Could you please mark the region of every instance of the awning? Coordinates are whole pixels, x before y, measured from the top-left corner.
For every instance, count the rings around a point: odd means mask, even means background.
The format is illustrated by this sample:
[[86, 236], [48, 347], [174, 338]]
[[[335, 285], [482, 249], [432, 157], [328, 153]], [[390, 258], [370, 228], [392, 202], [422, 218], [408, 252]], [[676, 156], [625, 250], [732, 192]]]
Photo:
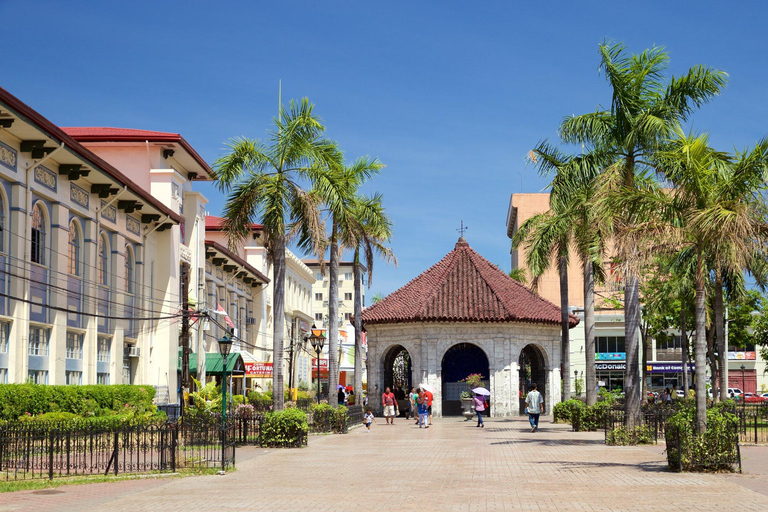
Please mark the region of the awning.
[[[206, 375], [222, 375], [223, 359], [220, 353], [206, 353]], [[240, 353], [230, 353], [227, 358], [227, 374], [238, 373], [245, 373], [245, 367], [243, 359]], [[190, 353], [189, 358], [189, 367], [190, 375], [196, 375], [197, 365], [197, 353]], [[179, 351], [178, 364], [179, 372], [181, 368], [181, 349]]]

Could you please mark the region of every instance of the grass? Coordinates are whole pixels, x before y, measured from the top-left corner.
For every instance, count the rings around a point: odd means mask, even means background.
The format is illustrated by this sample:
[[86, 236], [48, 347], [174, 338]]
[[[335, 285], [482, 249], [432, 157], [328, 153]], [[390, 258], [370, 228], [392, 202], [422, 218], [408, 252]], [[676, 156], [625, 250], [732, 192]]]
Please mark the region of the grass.
[[[145, 474], [140, 474], [122, 475], [116, 476], [92, 475], [62, 478], [54, 478], [53, 480], [43, 479], [15, 480], [0, 480], [0, 493], [30, 490], [48, 489], [55, 488], [65, 485], [77, 485], [107, 482], [113, 482], [146, 478], [159, 477], [175, 478], [188, 476], [213, 475], [217, 474], [220, 468], [187, 468], [178, 470], [176, 473], [170, 473], [156, 472]], [[235, 468], [228, 468], [228, 472], [233, 471]]]

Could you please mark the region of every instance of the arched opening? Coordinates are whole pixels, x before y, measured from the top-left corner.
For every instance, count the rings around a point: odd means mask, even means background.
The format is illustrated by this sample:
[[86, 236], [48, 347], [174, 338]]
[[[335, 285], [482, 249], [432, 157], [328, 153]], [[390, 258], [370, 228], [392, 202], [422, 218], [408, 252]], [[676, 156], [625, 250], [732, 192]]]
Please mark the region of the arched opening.
[[482, 377], [484, 387], [488, 387], [490, 373], [488, 359], [482, 349], [475, 345], [467, 343], [463, 343], [452, 346], [445, 354], [442, 361], [442, 416], [454, 416], [461, 415], [461, 392], [467, 390], [467, 384], [461, 381], [471, 374], [479, 373]]
[[[519, 381], [520, 397], [519, 414], [525, 415], [525, 396], [531, 389], [533, 383], [537, 384], [539, 392], [546, 398], [546, 375], [543, 355], [539, 348], [533, 345], [526, 345], [521, 352], [519, 360]], [[545, 402], [545, 409], [549, 409], [549, 404]]]
[[384, 360], [384, 379], [382, 391], [389, 387], [395, 395], [399, 403], [401, 413], [406, 410], [404, 401], [408, 392], [413, 385], [412, 378], [412, 363], [410, 355], [406, 349], [400, 344], [389, 349], [386, 353]]

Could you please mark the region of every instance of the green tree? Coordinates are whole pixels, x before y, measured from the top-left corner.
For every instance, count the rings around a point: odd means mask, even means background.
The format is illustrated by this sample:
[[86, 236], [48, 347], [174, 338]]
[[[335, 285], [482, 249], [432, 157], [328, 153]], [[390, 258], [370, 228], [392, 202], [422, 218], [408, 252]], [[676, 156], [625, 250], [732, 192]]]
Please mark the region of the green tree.
[[[228, 152], [213, 164], [218, 189], [227, 192], [224, 226], [231, 248], [237, 248], [249, 233], [249, 225], [258, 221], [264, 226], [264, 241], [269, 260], [273, 267], [273, 350], [274, 372], [272, 389], [284, 390], [283, 354], [284, 350], [284, 323], [282, 313], [284, 309], [285, 263], [286, 243], [299, 232], [303, 232], [307, 241], [318, 251], [323, 247], [324, 232], [320, 212], [321, 199], [318, 194], [307, 191], [301, 183], [309, 183], [327, 199], [334, 196], [334, 182], [329, 178], [331, 169], [337, 168], [344, 159], [336, 144], [323, 136], [324, 127], [318, 116], [313, 113], [314, 107], [307, 99], [281, 107], [280, 117], [274, 120], [275, 126], [265, 143], [258, 139], [236, 138], [227, 143]], [[276, 392], [273, 397], [275, 410], [283, 409], [284, 397], [282, 392]]]
[[524, 285], [528, 284], [527, 283], [527, 274], [524, 268], [517, 267], [511, 270], [508, 274], [509, 276]]
[[641, 388], [639, 381], [639, 338], [640, 310], [638, 273], [642, 260], [633, 233], [635, 226], [644, 221], [636, 211], [617, 208], [617, 204], [624, 194], [637, 189], [637, 178], [655, 170], [651, 162], [659, 143], [670, 137], [680, 122], [685, 121], [695, 108], [709, 101], [726, 86], [727, 74], [700, 65], [691, 68], [683, 76], [665, 81], [664, 74], [670, 56], [661, 48], [654, 47], [639, 54], [628, 55], [624, 44], [599, 44], [600, 68], [604, 73], [611, 90], [611, 110], [599, 108], [594, 112], [565, 118], [560, 125], [560, 136], [564, 142], [581, 144], [598, 149], [610, 156], [612, 164], [605, 169], [600, 184], [602, 198], [600, 210], [604, 222], [611, 227], [614, 245], [618, 259], [622, 262], [625, 282], [625, 334], [627, 357], [625, 383], [627, 425], [631, 427], [640, 424]]

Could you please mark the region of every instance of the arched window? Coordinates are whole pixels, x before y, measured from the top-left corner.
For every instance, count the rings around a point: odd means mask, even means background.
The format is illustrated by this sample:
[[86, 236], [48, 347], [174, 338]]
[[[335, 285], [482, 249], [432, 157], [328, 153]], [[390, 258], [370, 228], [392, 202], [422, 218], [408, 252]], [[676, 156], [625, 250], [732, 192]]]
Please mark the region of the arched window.
[[69, 228], [69, 239], [68, 254], [69, 258], [68, 265], [68, 271], [70, 275], [79, 276], [81, 275], [81, 266], [80, 262], [81, 256], [81, 240], [82, 240], [78, 223], [74, 219], [70, 221]]
[[134, 259], [132, 247], [130, 245], [126, 245], [125, 252], [125, 261], [124, 284], [124, 288], [125, 292], [130, 294], [134, 293]]
[[109, 243], [105, 234], [103, 232], [99, 238], [98, 247], [98, 284], [103, 285], [108, 285], [109, 255], [110, 252]]
[[46, 240], [45, 217], [44, 206], [38, 201], [33, 208], [32, 216], [31, 237], [31, 262], [43, 265], [45, 264], [44, 256]]

